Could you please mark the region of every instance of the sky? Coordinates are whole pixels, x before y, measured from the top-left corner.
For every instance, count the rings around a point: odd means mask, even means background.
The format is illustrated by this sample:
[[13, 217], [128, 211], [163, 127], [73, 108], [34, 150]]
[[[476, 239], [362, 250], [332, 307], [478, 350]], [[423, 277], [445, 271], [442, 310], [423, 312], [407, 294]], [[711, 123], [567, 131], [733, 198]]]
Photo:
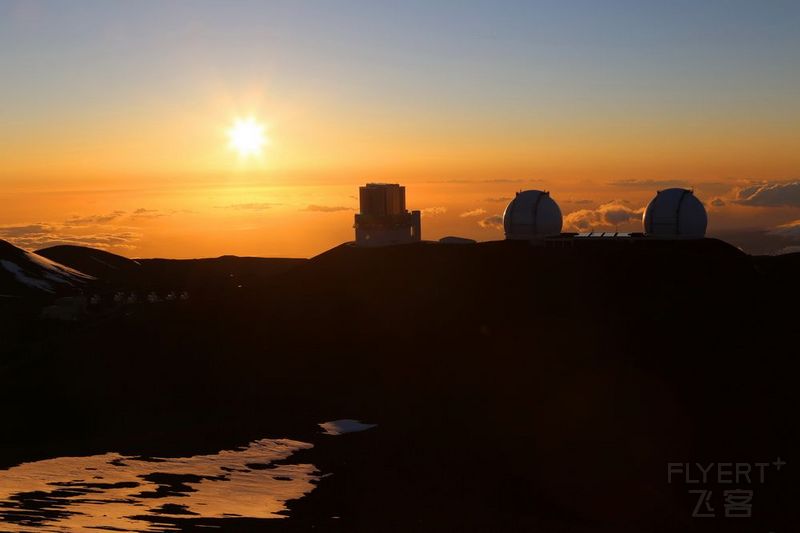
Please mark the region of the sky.
[[[565, 230], [641, 229], [641, 210], [658, 189], [674, 186], [692, 187], [709, 211], [709, 232], [757, 254], [800, 249], [800, 2], [779, 0], [635, 1], [413, 1], [208, 1], [0, 0], [0, 237], [32, 250], [57, 243], [86, 244], [131, 257], [196, 257], [228, 254], [309, 257], [352, 238], [358, 186], [372, 180], [405, 183], [409, 207], [423, 211], [423, 238], [457, 235], [483, 240], [503, 238], [497, 219], [516, 190], [548, 189], [565, 214]], [[264, 125], [269, 142], [258, 157], [243, 158], [229, 148], [226, 130], [241, 117], [252, 117]]]

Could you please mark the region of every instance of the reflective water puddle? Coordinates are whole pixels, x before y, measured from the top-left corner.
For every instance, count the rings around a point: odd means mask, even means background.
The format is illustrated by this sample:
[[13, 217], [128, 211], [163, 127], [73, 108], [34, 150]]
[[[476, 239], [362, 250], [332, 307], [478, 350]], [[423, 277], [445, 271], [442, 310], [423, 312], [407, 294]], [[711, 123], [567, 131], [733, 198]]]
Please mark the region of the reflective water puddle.
[[312, 448], [311, 444], [285, 439], [262, 439], [240, 449], [182, 458], [154, 458], [128, 457], [113, 453], [84, 457], [65, 457], [22, 464], [0, 472], [0, 531], [42, 532], [93, 531], [102, 530], [148, 532], [174, 530], [174, 518], [284, 518], [285, 502], [304, 496], [312, 490], [320, 476], [312, 464], [286, 464], [285, 460], [298, 450]]

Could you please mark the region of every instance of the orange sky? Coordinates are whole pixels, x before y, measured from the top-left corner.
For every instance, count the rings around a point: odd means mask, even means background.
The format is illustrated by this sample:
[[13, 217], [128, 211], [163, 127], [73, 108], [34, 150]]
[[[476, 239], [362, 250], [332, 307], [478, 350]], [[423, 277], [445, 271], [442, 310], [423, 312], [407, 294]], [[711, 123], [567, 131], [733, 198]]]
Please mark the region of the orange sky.
[[[0, 229], [43, 223], [47, 230], [19, 234], [18, 243], [31, 247], [59, 242], [81, 242], [130, 256], [198, 257], [227, 254], [308, 257], [350, 239], [358, 186], [368, 181], [396, 181], [408, 186], [409, 208], [423, 209], [423, 237], [433, 239], [452, 234], [485, 240], [503, 237], [498, 228], [482, 221], [500, 213], [515, 191], [530, 188], [549, 189], [565, 214], [615, 201], [635, 210], [642, 208], [657, 189], [672, 185], [694, 187], [700, 199], [735, 198], [736, 189], [754, 181], [785, 181], [800, 164], [800, 146], [789, 130], [762, 123], [762, 135], [749, 137], [715, 123], [702, 128], [668, 118], [650, 125], [636, 117], [617, 121], [613, 128], [590, 123], [524, 120], [487, 124], [463, 119], [440, 123], [418, 117], [365, 117], [356, 123], [352, 113], [336, 112], [309, 104], [293, 107], [257, 94], [246, 97], [247, 104], [230, 103], [224, 98], [195, 103], [189, 111], [168, 106], [122, 120], [88, 116], [47, 127], [26, 123], [1, 146]], [[795, 209], [741, 207], [727, 202], [724, 207], [711, 209], [710, 230], [742, 227], [772, 227], [800, 219]], [[237, 116], [255, 116], [266, 125], [270, 142], [259, 157], [243, 160], [228, 147], [225, 132]], [[619, 229], [637, 230], [641, 226], [634, 219]], [[3, 237], [14, 241], [17, 234], [7, 231]]]
[[[638, 212], [659, 187], [692, 186], [710, 210], [710, 232], [755, 228], [767, 232], [800, 220], [796, 181], [800, 166], [798, 44], [796, 25], [800, 12], [789, 4], [767, 8], [651, 5], [632, 11], [620, 0], [598, 12], [593, 3], [573, 11], [555, 3], [510, 3], [506, 13], [478, 0], [453, 11], [417, 2], [394, 9], [347, 0], [335, 10], [323, 5], [290, 7], [250, 2], [143, 2], [115, 5], [78, 1], [70, 9], [57, 2], [7, 2], [0, 7], [0, 64], [5, 76], [0, 91], [0, 237], [31, 248], [62, 241], [89, 244], [130, 256], [196, 257], [222, 255], [310, 256], [351, 238], [357, 186], [372, 180], [407, 184], [409, 209], [423, 209], [423, 237], [433, 239], [452, 234], [485, 240], [502, 237], [492, 218], [502, 213], [505, 200], [524, 187], [549, 189], [569, 221], [593, 216], [603, 204]], [[261, 157], [243, 160], [227, 146], [226, 130], [236, 118], [248, 115], [265, 124], [270, 142]], [[754, 184], [780, 188], [781, 198], [742, 200], [740, 190]], [[619, 229], [639, 229], [634, 216]]]

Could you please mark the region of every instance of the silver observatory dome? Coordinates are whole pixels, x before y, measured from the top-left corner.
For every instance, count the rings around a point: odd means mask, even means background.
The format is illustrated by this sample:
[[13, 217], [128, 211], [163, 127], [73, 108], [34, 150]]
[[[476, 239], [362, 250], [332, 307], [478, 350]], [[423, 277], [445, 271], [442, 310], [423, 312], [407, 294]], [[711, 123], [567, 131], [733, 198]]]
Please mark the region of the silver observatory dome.
[[560, 234], [562, 227], [562, 214], [558, 205], [550, 196], [549, 192], [537, 190], [527, 190], [516, 194], [515, 198], [509, 203], [503, 215], [503, 222], [506, 239], [527, 240]]
[[648, 205], [643, 216], [643, 225], [644, 233], [649, 236], [672, 238], [704, 238], [707, 226], [707, 213], [702, 203], [690, 190], [679, 188], [671, 188], [658, 192]]

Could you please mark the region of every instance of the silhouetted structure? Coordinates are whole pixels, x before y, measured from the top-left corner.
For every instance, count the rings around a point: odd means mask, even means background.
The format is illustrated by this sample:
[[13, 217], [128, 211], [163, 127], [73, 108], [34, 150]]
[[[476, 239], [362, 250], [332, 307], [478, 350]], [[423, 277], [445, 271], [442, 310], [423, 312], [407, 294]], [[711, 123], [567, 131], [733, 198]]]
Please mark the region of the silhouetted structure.
[[519, 240], [527, 240], [540, 239], [546, 236], [558, 235], [562, 228], [562, 214], [558, 205], [550, 196], [549, 192], [536, 190], [530, 190], [517, 193], [508, 205], [503, 216], [503, 222], [506, 239]]
[[519, 192], [508, 205], [503, 216], [506, 240], [528, 240], [534, 244], [557, 248], [580, 246], [602, 246], [635, 244], [640, 247], [650, 241], [693, 239], [704, 239], [707, 223], [707, 213], [701, 201], [689, 189], [671, 188], [659, 192], [646, 208], [642, 220], [644, 233], [609, 231], [594, 231], [582, 233], [562, 233], [562, 216], [559, 206], [546, 191], [532, 190]]
[[703, 205], [691, 190], [679, 188], [670, 188], [657, 193], [656, 197], [649, 203], [645, 211], [643, 219], [644, 232], [648, 237], [679, 238], [704, 238], [707, 225], [707, 214]]
[[458, 244], [462, 245], [467, 244], [476, 244], [477, 240], [455, 236], [446, 236], [439, 239], [439, 243], [446, 244]]
[[416, 242], [421, 239], [421, 230], [420, 211], [413, 211], [409, 212], [406, 208], [405, 187], [397, 184], [370, 183], [359, 188], [360, 204], [360, 212], [355, 215], [355, 227], [356, 243], [360, 246], [378, 246]]

